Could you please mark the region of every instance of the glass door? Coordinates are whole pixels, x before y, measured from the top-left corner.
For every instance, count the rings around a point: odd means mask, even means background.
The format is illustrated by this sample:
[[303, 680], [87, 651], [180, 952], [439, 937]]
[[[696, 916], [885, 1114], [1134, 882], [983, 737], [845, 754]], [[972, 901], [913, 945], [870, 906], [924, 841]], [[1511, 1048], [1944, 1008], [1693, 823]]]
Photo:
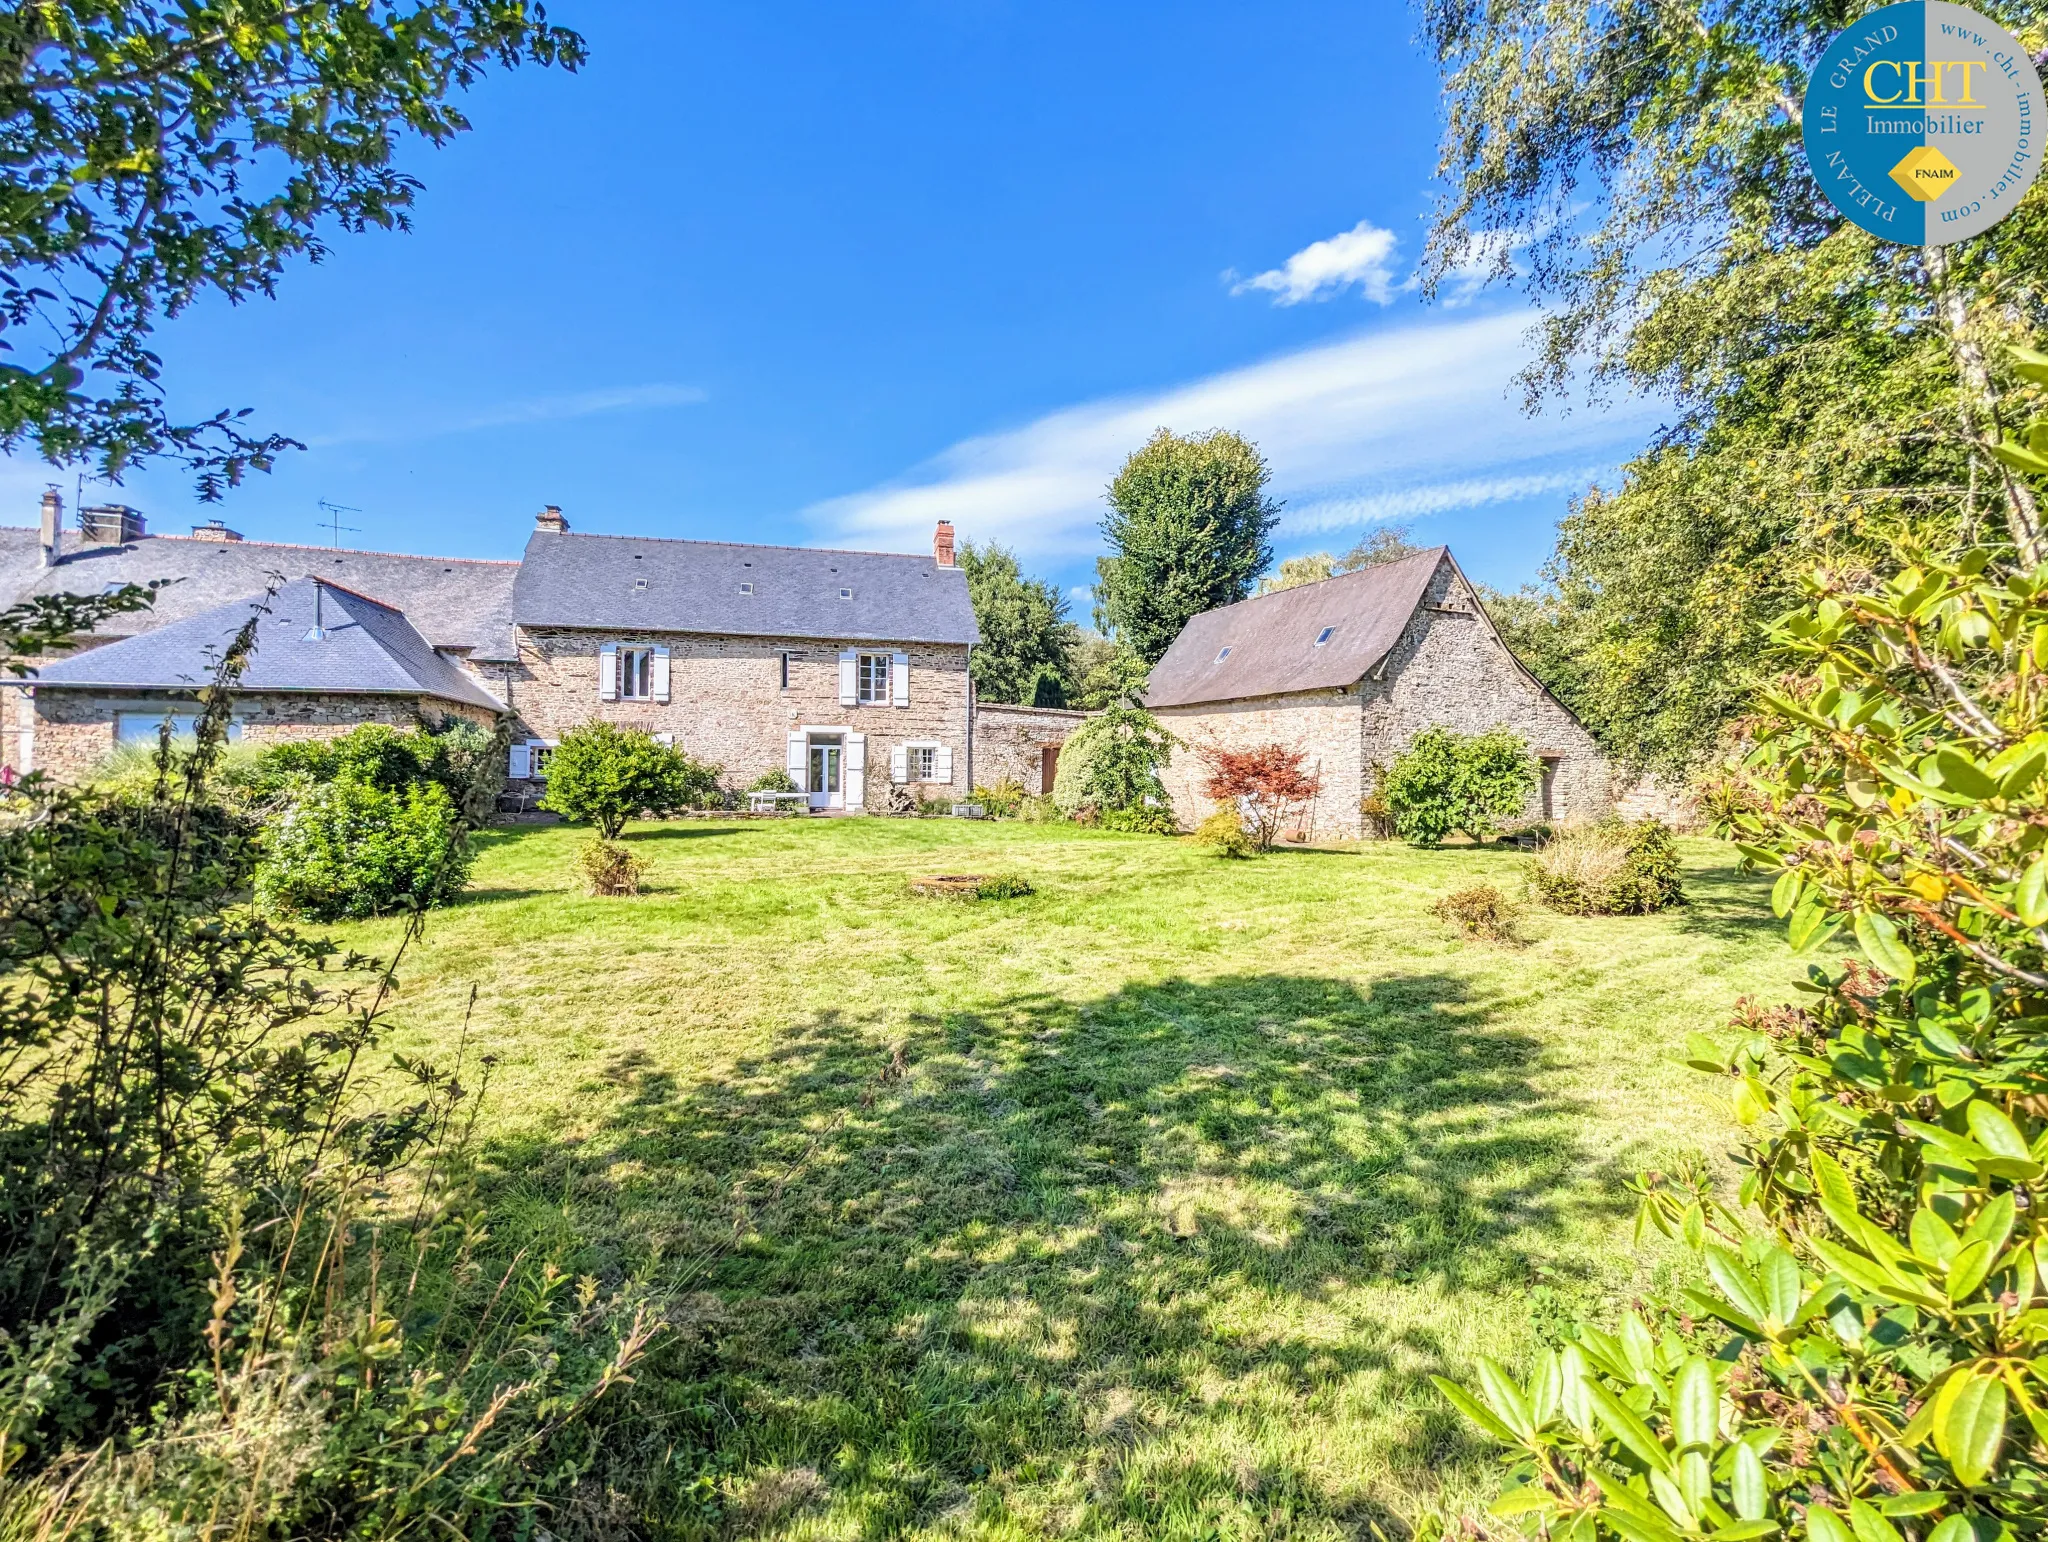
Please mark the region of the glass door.
[[808, 742], [808, 770], [809, 806], [813, 808], [844, 808], [844, 796], [842, 768], [843, 741], [840, 735], [812, 736]]

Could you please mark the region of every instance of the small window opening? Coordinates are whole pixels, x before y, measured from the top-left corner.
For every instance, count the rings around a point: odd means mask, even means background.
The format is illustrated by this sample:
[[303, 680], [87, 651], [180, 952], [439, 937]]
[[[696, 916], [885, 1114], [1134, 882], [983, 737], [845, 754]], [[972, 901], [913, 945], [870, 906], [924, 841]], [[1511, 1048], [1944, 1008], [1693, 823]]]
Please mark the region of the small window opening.
[[785, 651], [780, 654], [779, 662], [780, 666], [780, 687], [785, 690], [789, 688], [790, 666], [790, 654]]
[[1325, 645], [1333, 635], [1336, 628], [1329, 625], [1321, 630], [1315, 641], [1315, 646], [1319, 647]]

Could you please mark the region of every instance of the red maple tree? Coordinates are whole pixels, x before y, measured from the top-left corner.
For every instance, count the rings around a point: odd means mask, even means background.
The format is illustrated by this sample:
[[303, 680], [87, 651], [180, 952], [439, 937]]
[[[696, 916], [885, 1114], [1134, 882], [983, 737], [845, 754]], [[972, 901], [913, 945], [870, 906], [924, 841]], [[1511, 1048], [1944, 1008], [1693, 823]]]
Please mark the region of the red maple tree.
[[1290, 811], [1311, 801], [1320, 790], [1319, 775], [1304, 769], [1305, 753], [1274, 743], [1237, 751], [1212, 746], [1201, 752], [1209, 773], [1203, 791], [1218, 803], [1237, 807], [1245, 832], [1260, 851], [1271, 850]]

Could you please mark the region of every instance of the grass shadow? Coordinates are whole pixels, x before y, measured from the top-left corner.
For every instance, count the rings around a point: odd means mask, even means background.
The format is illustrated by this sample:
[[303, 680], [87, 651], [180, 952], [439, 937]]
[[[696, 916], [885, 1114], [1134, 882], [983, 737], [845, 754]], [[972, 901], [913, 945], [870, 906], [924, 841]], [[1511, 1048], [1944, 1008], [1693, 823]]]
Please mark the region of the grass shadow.
[[575, 1238], [567, 1269], [604, 1276], [647, 1267], [690, 1297], [692, 1332], [674, 1334], [636, 1391], [636, 1418], [678, 1471], [745, 1475], [807, 1465], [825, 1473], [844, 1531], [878, 1539], [977, 1506], [1077, 1505], [1105, 1528], [1129, 1521], [1152, 1535], [1284, 1535], [1270, 1517], [1397, 1531], [1399, 1518], [1373, 1486], [1339, 1482], [1302, 1442], [1302, 1410], [1351, 1397], [1391, 1411], [1373, 1425], [1378, 1461], [1414, 1473], [1482, 1459], [1425, 1383], [1446, 1362], [1444, 1307], [1390, 1308], [1402, 1289], [1429, 1301], [1481, 1302], [1578, 1267], [1554, 1245], [1568, 1220], [1617, 1206], [1617, 1154], [1587, 1148], [1572, 1104], [1536, 1085], [1544, 1051], [1454, 975], [1422, 972], [1355, 984], [1275, 973], [1133, 985], [1087, 1001], [1042, 992], [919, 1019], [892, 1045], [866, 1023], [825, 1013], [723, 1074], [685, 1087], [637, 1051], [601, 1069], [576, 1097], [608, 1108], [600, 1129], [573, 1145], [503, 1137], [485, 1152], [496, 1227], [535, 1246]]
[[1741, 941], [1780, 931], [1784, 923], [1772, 914], [1769, 901], [1772, 878], [1769, 874], [1743, 872], [1733, 861], [1708, 867], [1687, 866], [1683, 879], [1686, 904], [1673, 912], [1679, 932], [1706, 936], [1725, 941]]

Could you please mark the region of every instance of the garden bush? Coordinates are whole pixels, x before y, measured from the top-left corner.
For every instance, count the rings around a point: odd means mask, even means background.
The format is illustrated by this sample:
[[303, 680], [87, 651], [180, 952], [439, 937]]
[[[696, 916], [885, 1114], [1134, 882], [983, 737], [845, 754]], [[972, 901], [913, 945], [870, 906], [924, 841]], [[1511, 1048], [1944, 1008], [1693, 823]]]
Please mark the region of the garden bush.
[[1070, 816], [1087, 806], [1100, 813], [1143, 805], [1148, 798], [1163, 804], [1167, 799], [1158, 774], [1168, 758], [1174, 741], [1153, 716], [1141, 708], [1122, 704], [1112, 706], [1081, 724], [1062, 746], [1052, 798], [1061, 812]]
[[595, 836], [580, 852], [579, 861], [592, 895], [600, 897], [633, 895], [638, 893], [640, 879], [644, 871], [644, 863], [626, 846]]
[[793, 780], [784, 768], [776, 767], [757, 777], [749, 786], [747, 790], [751, 792], [768, 792], [793, 793], [798, 790]]
[[1440, 725], [1423, 730], [1388, 766], [1374, 792], [1385, 801], [1396, 833], [1417, 846], [1435, 846], [1453, 832], [1462, 832], [1478, 842], [1495, 835], [1501, 822], [1519, 816], [1538, 782], [1540, 769], [1522, 737], [1503, 726], [1478, 735], [1463, 735]]
[[222, 757], [216, 780], [220, 786], [257, 806], [284, 807], [305, 787], [352, 779], [390, 793], [424, 783], [439, 784], [470, 823], [481, 826], [495, 811], [497, 797], [503, 789], [509, 726], [492, 733], [465, 719], [449, 719], [443, 726], [405, 731], [383, 724], [364, 724], [334, 738], [288, 741], [250, 750], [231, 750]]
[[1532, 862], [1532, 882], [1544, 905], [1561, 913], [1613, 915], [1649, 914], [1683, 901], [1678, 855], [1670, 830], [1653, 818], [1631, 823], [1612, 818], [1592, 825], [1568, 828], [1543, 847]]
[[1192, 838], [1198, 843], [1213, 849], [1218, 856], [1234, 859], [1250, 858], [1257, 853], [1254, 844], [1246, 832], [1235, 808], [1220, 808], [1211, 813], [1197, 826]]
[[1127, 808], [1104, 810], [1099, 817], [1099, 827], [1105, 830], [1123, 833], [1162, 835], [1177, 835], [1180, 829], [1170, 807], [1160, 805], [1140, 805]]
[[982, 806], [990, 818], [1015, 818], [1027, 795], [1023, 786], [1014, 780], [1006, 780], [993, 786], [976, 785], [972, 790], [971, 799]]
[[1493, 1513], [1530, 1536], [1639, 1542], [1794, 1536], [1808, 1542], [1999, 1542], [2041, 1534], [2048, 1510], [2048, 1056], [2048, 571], [1982, 548], [1851, 587], [1820, 574], [1806, 580], [1807, 603], [1770, 631], [1784, 683], [1764, 695], [1728, 825], [1747, 860], [1774, 876], [1771, 900], [1794, 948], [1815, 956], [1847, 932], [1870, 961], [1811, 965], [1802, 1006], [1739, 1010], [1728, 1037], [1693, 1036], [1689, 1061], [1728, 1088], [1743, 1135], [1741, 1189], [1721, 1195], [1702, 1162], [1638, 1179], [1642, 1220], [1689, 1246], [1701, 1264], [1691, 1283], [1605, 1325], [1570, 1325], [1559, 1348], [1539, 1350], [1523, 1379], [1482, 1358], [1476, 1387], [1438, 1384], [1477, 1426], [1509, 1448], [1510, 1484]]
[[309, 789], [272, 826], [265, 856], [256, 876], [255, 895], [268, 909], [321, 921], [356, 919], [441, 903], [465, 887], [475, 854], [446, 789], [437, 782], [414, 783], [399, 791], [388, 791], [368, 781], [346, 776]]
[[1512, 943], [1520, 940], [1518, 926], [1524, 912], [1522, 904], [1505, 895], [1494, 885], [1482, 884], [1449, 893], [1433, 903], [1432, 912], [1441, 919], [1458, 927], [1465, 935], [1499, 943]]
[[602, 721], [593, 721], [564, 734], [547, 761], [547, 790], [538, 805], [573, 821], [588, 821], [604, 841], [616, 841], [628, 819], [642, 814], [658, 817], [693, 807], [719, 795], [719, 767], [699, 762], [680, 749], [659, 743], [647, 733]]

